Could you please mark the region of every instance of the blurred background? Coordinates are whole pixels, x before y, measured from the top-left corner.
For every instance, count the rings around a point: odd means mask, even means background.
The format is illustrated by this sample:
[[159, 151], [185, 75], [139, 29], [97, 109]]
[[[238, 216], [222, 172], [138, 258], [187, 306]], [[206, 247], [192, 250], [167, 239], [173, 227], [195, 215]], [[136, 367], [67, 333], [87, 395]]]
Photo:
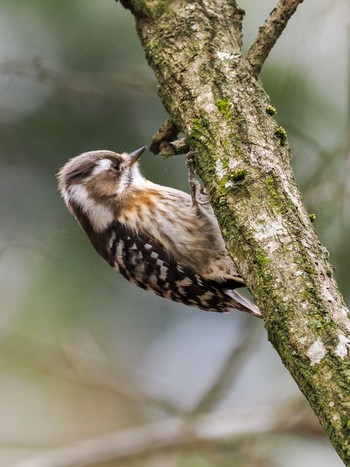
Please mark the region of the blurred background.
[[[163, 300], [127, 283], [99, 258], [67, 210], [56, 189], [55, 174], [69, 158], [84, 151], [96, 149], [133, 150], [148, 143], [167, 116], [157, 96], [156, 83], [139, 44], [132, 16], [113, 0], [59, 0], [0, 0], [0, 218], [0, 466], [7, 466], [83, 440], [126, 431], [143, 439], [138, 427], [156, 426], [188, 413], [213, 431], [205, 443], [197, 440], [152, 450], [133, 447], [128, 454], [100, 465], [187, 467], [238, 466], [317, 467], [342, 465], [300, 392], [268, 341], [262, 323], [237, 312], [224, 316], [206, 313]], [[264, 67], [262, 79], [276, 109], [278, 122], [287, 130], [294, 155], [293, 166], [309, 213], [316, 213], [315, 229], [330, 252], [339, 286], [347, 302], [350, 298], [347, 272], [350, 261], [349, 171], [350, 167], [349, 107], [350, 6], [348, 0], [310, 0], [300, 6]], [[147, 153], [141, 160], [143, 173], [153, 181], [187, 190], [187, 176], [182, 155], [165, 160]], [[276, 1], [239, 1], [246, 12], [244, 30], [246, 50]], [[206, 419], [203, 414], [210, 414], [220, 422]], [[229, 424], [238, 424], [240, 437]]]

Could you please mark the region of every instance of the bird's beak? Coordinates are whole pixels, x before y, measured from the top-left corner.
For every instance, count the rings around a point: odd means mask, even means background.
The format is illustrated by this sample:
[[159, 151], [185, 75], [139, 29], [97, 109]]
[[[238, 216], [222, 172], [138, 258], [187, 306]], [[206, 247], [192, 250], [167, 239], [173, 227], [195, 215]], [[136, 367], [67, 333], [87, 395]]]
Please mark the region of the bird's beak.
[[128, 155], [129, 165], [131, 166], [138, 161], [138, 160], [147, 148], [148, 147], [144, 146], [134, 151]]

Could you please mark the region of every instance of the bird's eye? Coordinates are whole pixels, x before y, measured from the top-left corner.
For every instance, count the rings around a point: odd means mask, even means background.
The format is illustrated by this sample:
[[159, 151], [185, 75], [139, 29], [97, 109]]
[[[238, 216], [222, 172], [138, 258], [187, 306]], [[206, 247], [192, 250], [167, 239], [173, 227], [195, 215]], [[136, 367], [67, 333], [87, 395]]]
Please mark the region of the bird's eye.
[[111, 169], [116, 170], [114, 171], [119, 171], [121, 163], [119, 162], [121, 161], [116, 160], [114, 161], [113, 161], [111, 165]]

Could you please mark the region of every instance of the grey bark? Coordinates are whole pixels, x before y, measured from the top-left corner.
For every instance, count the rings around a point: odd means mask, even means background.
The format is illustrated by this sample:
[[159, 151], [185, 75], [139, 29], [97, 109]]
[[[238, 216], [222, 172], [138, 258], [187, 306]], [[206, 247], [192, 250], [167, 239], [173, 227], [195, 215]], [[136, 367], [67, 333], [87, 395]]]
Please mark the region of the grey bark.
[[332, 277], [333, 270], [328, 261], [328, 253], [319, 241], [304, 207], [290, 165], [291, 154], [285, 130], [276, 123], [269, 100], [256, 76], [256, 70], [241, 53], [241, 29], [243, 13], [233, 0], [122, 0], [122, 4], [132, 12], [136, 19], [137, 29], [149, 63], [156, 75], [159, 86], [159, 94], [171, 118], [197, 152], [197, 169], [207, 189], [227, 247], [263, 314], [269, 339], [313, 408], [331, 441], [346, 465], [350, 465], [350, 368], [348, 354], [350, 342], [350, 323], [348, 311]]

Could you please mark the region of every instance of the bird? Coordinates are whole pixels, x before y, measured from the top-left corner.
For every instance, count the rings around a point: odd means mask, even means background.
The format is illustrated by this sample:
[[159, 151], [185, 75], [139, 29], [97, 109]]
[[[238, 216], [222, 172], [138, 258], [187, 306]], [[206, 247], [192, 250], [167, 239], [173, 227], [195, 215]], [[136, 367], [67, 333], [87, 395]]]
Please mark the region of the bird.
[[161, 297], [206, 311], [227, 312], [233, 308], [261, 317], [259, 308], [235, 289], [246, 286], [226, 249], [219, 226], [209, 201], [202, 202], [197, 195], [193, 178], [191, 183], [192, 195], [177, 189], [157, 184], [143, 177], [140, 171], [138, 161], [147, 148], [144, 146], [132, 152], [119, 153], [108, 150], [100, 150], [85, 152], [70, 159], [57, 174], [59, 190], [67, 207], [85, 232], [92, 245], [100, 256], [113, 268], [132, 283]]

